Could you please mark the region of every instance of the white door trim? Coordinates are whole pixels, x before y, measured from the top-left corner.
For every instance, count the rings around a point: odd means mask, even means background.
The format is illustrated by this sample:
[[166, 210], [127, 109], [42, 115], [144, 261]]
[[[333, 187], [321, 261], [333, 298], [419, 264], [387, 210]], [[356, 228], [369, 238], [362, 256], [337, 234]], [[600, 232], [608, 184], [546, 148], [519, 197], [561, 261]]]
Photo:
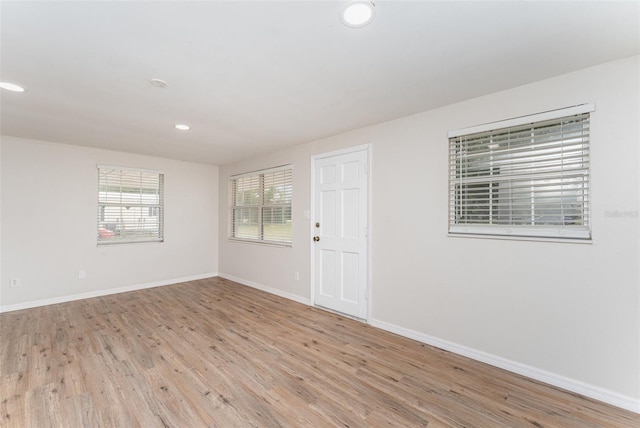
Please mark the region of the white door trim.
[[372, 297], [372, 281], [371, 277], [372, 269], [371, 265], [372, 243], [371, 199], [372, 167], [371, 144], [365, 144], [324, 153], [312, 155], [310, 159], [310, 208], [311, 218], [309, 224], [309, 230], [308, 239], [310, 251], [310, 305], [315, 307], [315, 258], [313, 237], [315, 234], [315, 223], [313, 217], [315, 210], [315, 176], [316, 172], [315, 167], [315, 161], [319, 159], [347, 154], [362, 151], [366, 152], [367, 165], [368, 169], [367, 180], [367, 220], [368, 224], [367, 239], [367, 257], [366, 262], [367, 266], [366, 295], [366, 316], [363, 320], [369, 324], [371, 319]]

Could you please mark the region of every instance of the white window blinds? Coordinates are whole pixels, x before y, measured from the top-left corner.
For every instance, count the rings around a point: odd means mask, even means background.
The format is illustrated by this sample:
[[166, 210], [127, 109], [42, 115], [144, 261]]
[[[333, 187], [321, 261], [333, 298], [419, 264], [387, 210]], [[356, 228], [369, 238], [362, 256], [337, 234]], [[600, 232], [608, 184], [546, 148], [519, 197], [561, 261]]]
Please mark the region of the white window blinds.
[[292, 229], [291, 205], [292, 201], [292, 170], [290, 165], [231, 177], [229, 181], [229, 238], [235, 239], [287, 245], [291, 243]]
[[480, 127], [462, 132], [450, 132], [449, 145], [449, 233], [454, 234], [475, 234], [559, 238], [590, 239], [589, 192], [590, 152], [589, 148], [590, 112], [594, 110], [592, 105], [583, 105]]
[[98, 244], [110, 244], [140, 242], [163, 242], [163, 218], [164, 214], [163, 199], [164, 175], [160, 172], [124, 169], [116, 167], [98, 166]]

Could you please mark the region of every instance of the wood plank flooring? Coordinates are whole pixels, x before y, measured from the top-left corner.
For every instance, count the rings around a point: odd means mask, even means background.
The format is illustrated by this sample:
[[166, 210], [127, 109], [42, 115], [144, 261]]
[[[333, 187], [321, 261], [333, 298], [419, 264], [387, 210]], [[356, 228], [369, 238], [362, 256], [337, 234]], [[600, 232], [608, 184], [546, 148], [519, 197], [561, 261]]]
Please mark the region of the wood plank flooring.
[[15, 427], [421, 427], [640, 427], [640, 415], [578, 396], [354, 321], [218, 278], [0, 314], [0, 426]]

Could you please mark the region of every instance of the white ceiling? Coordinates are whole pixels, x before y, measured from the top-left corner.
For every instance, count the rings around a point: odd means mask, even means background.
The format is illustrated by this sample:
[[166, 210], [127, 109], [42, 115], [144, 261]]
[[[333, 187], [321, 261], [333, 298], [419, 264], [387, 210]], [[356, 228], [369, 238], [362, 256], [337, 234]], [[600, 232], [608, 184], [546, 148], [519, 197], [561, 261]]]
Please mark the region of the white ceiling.
[[[376, 18], [369, 26], [353, 29], [343, 25], [338, 16], [346, 1], [284, 1], [60, 2], [1, 1], [1, 80], [25, 85], [27, 92], [20, 94], [2, 90], [0, 96], [2, 134], [222, 165], [285, 147], [419, 112], [616, 59], [640, 53], [640, 2], [500, 2], [376, 1]], [[183, 133], [172, 128], [178, 121], [190, 124], [193, 130]], [[170, 85], [163, 90], [148, 83], [153, 78], [163, 79]]]

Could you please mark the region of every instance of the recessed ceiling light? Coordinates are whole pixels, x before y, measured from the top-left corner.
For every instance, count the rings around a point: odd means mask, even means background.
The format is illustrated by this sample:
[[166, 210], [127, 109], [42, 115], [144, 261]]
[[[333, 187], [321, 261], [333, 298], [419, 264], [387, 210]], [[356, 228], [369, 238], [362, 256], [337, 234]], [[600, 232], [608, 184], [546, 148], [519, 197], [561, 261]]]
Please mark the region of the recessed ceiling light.
[[190, 126], [185, 124], [178, 124], [174, 125], [175, 128], [182, 131], [186, 131], [190, 130]]
[[0, 88], [15, 92], [25, 92], [24, 88], [15, 84], [10, 83], [6, 82], [0, 82]]
[[168, 84], [167, 82], [160, 79], [151, 79], [150, 82], [152, 86], [160, 88], [165, 88], [169, 85]]
[[373, 19], [375, 15], [375, 4], [371, 1], [352, 1], [344, 8], [341, 15], [341, 19], [344, 24], [350, 27], [354, 27], [355, 28], [364, 26], [370, 23]]

